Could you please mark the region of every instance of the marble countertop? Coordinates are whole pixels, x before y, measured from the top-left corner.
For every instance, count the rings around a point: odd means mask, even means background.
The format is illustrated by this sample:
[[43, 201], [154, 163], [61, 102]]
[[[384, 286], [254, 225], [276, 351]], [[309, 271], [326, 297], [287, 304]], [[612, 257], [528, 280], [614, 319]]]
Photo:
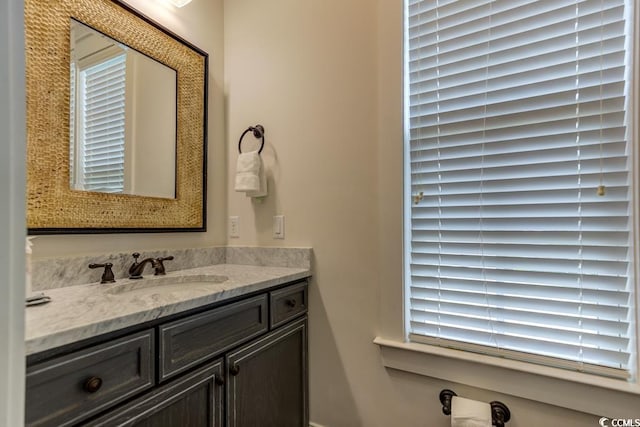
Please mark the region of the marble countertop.
[[227, 264], [209, 266], [171, 272], [164, 276], [149, 275], [140, 280], [120, 279], [114, 284], [102, 284], [96, 283], [59, 288], [44, 291], [53, 301], [43, 305], [26, 307], [25, 353], [29, 355], [53, 348], [195, 308], [311, 276], [311, 271], [306, 268], [275, 267]]

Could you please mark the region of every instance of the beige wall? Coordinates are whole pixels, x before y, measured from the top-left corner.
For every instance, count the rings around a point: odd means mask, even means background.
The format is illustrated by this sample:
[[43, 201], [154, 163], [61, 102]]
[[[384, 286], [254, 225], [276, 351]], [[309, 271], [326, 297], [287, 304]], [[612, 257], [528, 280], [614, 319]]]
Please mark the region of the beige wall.
[[223, 66], [224, 49], [223, 34], [223, 0], [195, 0], [190, 4], [182, 8], [176, 8], [159, 0], [128, 0], [127, 3], [209, 54], [209, 89], [208, 132], [209, 138], [207, 194], [208, 228], [206, 233], [123, 234], [105, 235], [38, 236], [34, 242], [34, 257], [60, 256], [135, 250], [142, 252], [146, 249], [201, 247], [215, 245], [222, 245], [226, 243], [225, 225], [226, 211], [226, 155], [224, 123]]
[[[313, 246], [315, 255], [315, 273], [310, 295], [310, 369], [311, 421], [330, 427], [446, 426], [449, 418], [442, 416], [438, 396], [441, 389], [450, 386], [462, 396], [484, 400], [502, 400], [510, 406], [514, 417], [509, 426], [598, 426], [596, 417], [552, 406], [429, 378], [383, 368], [373, 338], [377, 335], [402, 339], [402, 141], [402, 2], [385, 0], [333, 0], [311, 1], [289, 0], [230, 0], [225, 2], [225, 92], [227, 99], [229, 182], [228, 213], [240, 217], [240, 239], [231, 239], [229, 244]], [[265, 203], [255, 203], [233, 190], [237, 138], [246, 127], [259, 123], [265, 125], [267, 145], [262, 155], [270, 170], [271, 193]], [[272, 215], [286, 215], [286, 239], [280, 242], [271, 238]]]
[[[240, 238], [228, 243], [290, 246], [309, 245], [314, 248], [315, 276], [311, 287], [310, 348], [311, 420], [329, 426], [388, 426], [381, 415], [384, 409], [393, 410], [394, 403], [375, 390], [388, 383], [378, 361], [378, 354], [372, 342], [376, 325], [378, 301], [377, 240], [377, 141], [375, 8], [370, 7], [371, 2], [360, 0], [331, 0], [315, 1], [281, 0], [268, 1], [232, 0], [225, 2], [225, 85], [229, 139], [229, 214], [240, 217]], [[269, 196], [264, 204], [252, 202], [242, 194], [233, 192], [232, 180], [237, 154], [237, 139], [246, 127], [257, 123], [265, 125], [267, 145], [262, 155], [271, 174]], [[271, 238], [272, 217], [276, 214], [285, 215], [285, 241], [276, 241]]]
[[130, 91], [131, 117], [132, 136], [127, 140], [130, 157], [125, 159], [125, 168], [127, 160], [134, 165], [127, 176], [130, 180], [130, 194], [175, 199], [176, 123], [176, 71], [144, 55], [129, 50], [127, 59], [132, 66]]

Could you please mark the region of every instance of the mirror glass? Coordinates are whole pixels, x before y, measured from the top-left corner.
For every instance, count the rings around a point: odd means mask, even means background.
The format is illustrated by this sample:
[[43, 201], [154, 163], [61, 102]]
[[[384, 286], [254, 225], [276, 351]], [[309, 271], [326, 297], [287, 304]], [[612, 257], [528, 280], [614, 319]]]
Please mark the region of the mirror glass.
[[176, 128], [177, 80], [176, 71], [161, 63], [113, 39], [78, 21], [71, 19], [70, 72], [70, 164], [70, 186], [72, 190], [125, 194], [174, 199], [176, 195]]

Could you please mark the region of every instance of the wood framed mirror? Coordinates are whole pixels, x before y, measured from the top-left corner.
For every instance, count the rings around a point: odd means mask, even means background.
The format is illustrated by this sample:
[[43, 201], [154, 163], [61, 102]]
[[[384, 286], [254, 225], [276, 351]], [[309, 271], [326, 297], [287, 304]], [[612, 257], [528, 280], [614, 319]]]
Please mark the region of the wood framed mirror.
[[123, 3], [115, 0], [25, 0], [27, 115], [27, 224], [29, 234], [100, 233], [206, 231], [206, 188], [207, 86], [208, 58], [207, 54]]

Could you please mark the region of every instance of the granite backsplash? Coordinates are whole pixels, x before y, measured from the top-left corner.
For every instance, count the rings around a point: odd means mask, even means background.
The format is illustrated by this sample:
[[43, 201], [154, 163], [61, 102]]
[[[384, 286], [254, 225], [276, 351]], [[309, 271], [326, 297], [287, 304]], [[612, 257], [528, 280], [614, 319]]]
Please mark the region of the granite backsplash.
[[[311, 269], [311, 260], [312, 250], [308, 248], [248, 247], [218, 247], [179, 249], [163, 249], [140, 252], [140, 260], [150, 257], [157, 258], [171, 255], [175, 258], [170, 261], [165, 261], [166, 272], [222, 264], [245, 265], [300, 268]], [[112, 269], [116, 279], [128, 277], [128, 270], [133, 261], [132, 252], [123, 253], [95, 254], [85, 256], [50, 258], [37, 258], [32, 260], [32, 291], [38, 291], [90, 283], [99, 281], [102, 274], [103, 269], [89, 269], [88, 265], [92, 263], [113, 263]], [[148, 265], [144, 274], [153, 275], [153, 269]]]

